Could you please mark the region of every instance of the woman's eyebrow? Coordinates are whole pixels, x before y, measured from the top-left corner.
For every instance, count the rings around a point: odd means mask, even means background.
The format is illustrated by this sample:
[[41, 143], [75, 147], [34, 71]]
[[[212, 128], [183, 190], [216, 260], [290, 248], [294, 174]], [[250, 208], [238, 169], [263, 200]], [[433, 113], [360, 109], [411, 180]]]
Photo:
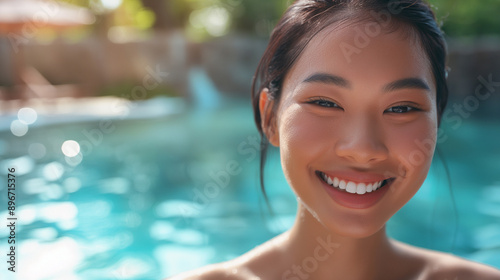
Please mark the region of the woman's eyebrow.
[[[383, 87], [383, 91], [386, 92], [393, 91], [401, 89], [422, 89], [430, 92], [430, 88], [428, 84], [420, 78], [411, 77], [409, 78], [405, 78], [391, 82]], [[344, 78], [336, 75], [324, 73], [314, 73], [303, 81], [303, 83], [313, 83], [317, 82], [321, 83], [337, 85], [337, 86], [345, 88], [351, 88], [351, 83]]]
[[303, 83], [312, 83], [317, 82], [321, 83], [337, 85], [337, 86], [345, 88], [350, 88], [351, 86], [350, 82], [343, 78], [339, 76], [325, 73], [314, 73], [303, 81]]
[[422, 80], [423, 79], [417, 78], [412, 77], [410, 78], [406, 78], [394, 81], [384, 86], [383, 91], [386, 92], [393, 91], [401, 89], [422, 89], [430, 92], [430, 88], [427, 83]]

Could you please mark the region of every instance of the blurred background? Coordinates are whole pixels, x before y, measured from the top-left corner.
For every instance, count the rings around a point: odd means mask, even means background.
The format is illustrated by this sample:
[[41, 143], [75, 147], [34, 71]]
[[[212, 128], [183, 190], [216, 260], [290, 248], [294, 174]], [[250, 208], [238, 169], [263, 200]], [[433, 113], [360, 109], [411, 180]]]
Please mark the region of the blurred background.
[[[0, 220], [7, 223], [7, 168], [16, 167], [16, 229], [17, 273], [7, 272], [8, 227], [0, 227], [1, 279], [157, 279], [212, 263], [232, 259], [289, 228], [295, 219], [296, 202], [283, 177], [277, 151], [272, 151], [267, 167], [266, 184], [274, 215], [269, 213], [259, 189], [258, 176], [259, 137], [254, 125], [250, 102], [251, 79], [273, 27], [290, 1], [246, 0], [0, 0], [0, 177]], [[442, 123], [443, 134], [439, 146], [441, 156], [436, 156], [428, 178], [413, 200], [389, 222], [388, 231], [392, 237], [419, 246], [449, 252], [500, 268], [500, 16], [500, 0], [471, 1], [432, 0], [433, 5], [448, 37], [450, 101]]]

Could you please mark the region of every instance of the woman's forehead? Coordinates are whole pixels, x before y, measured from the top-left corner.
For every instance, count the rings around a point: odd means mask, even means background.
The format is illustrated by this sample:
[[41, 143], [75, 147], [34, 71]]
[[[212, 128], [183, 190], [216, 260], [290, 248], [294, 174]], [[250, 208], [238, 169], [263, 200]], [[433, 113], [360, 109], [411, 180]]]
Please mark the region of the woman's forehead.
[[316, 72], [330, 73], [341, 76], [354, 82], [361, 81], [375, 85], [379, 83], [383, 84], [399, 78], [418, 77], [427, 81], [434, 86], [432, 71], [429, 60], [419, 41], [412, 36], [408, 36], [408, 31], [405, 27], [386, 29], [375, 26], [376, 22], [362, 21], [361, 22], [351, 23], [332, 24], [321, 31], [312, 38], [288, 73], [285, 79], [284, 90], [289, 86], [294, 87], [302, 80]]

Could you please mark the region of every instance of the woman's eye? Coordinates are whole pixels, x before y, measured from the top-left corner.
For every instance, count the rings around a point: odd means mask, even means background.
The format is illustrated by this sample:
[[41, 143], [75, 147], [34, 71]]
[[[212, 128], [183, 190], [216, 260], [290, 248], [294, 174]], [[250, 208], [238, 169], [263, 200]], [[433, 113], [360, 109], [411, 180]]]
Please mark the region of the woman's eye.
[[392, 113], [398, 113], [398, 114], [411, 112], [413, 111], [417, 111], [418, 109], [414, 107], [410, 106], [395, 106], [388, 109], [387, 108], [387, 112]]
[[324, 99], [313, 99], [311, 100], [310, 100], [306, 103], [317, 105], [322, 107], [331, 108], [341, 108], [337, 103]]

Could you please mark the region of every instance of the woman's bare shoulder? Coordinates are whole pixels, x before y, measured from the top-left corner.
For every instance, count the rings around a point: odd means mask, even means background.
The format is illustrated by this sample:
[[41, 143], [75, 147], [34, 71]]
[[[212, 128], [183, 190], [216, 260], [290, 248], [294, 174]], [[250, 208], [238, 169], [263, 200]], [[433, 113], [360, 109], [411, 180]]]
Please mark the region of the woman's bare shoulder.
[[242, 280], [265, 279], [272, 279], [276, 278], [273, 272], [279, 265], [281, 259], [277, 254], [276, 250], [283, 238], [283, 236], [278, 236], [235, 259], [221, 263], [211, 265], [189, 272], [180, 274], [164, 280], [217, 280], [221, 279], [230, 280]]
[[433, 280], [449, 279], [452, 280], [468, 279], [481, 280], [500, 280], [500, 270], [483, 264], [471, 261], [449, 254], [441, 253], [437, 253], [433, 259], [435, 263], [430, 266], [431, 270], [428, 279]]
[[420, 248], [398, 242], [397, 246], [407, 254], [412, 255], [425, 263], [425, 270], [421, 275], [425, 277], [421, 277], [418, 279], [435, 280], [460, 280], [464, 279], [483, 280], [500, 280], [500, 270], [486, 265], [464, 259], [447, 253]]
[[254, 250], [238, 258], [225, 262], [211, 265], [188, 272], [177, 275], [171, 278], [165, 279], [166, 280], [222, 280], [220, 279], [229, 280], [245, 280], [262, 279], [262, 269], [256, 269], [256, 262], [261, 262], [259, 257], [255, 257], [255, 253]]
[[170, 278], [164, 280], [216, 280], [220, 279], [231, 280], [244, 280], [253, 278], [250, 271], [249, 271], [243, 267], [240, 267], [229, 262], [210, 265], [205, 267], [177, 275]]

